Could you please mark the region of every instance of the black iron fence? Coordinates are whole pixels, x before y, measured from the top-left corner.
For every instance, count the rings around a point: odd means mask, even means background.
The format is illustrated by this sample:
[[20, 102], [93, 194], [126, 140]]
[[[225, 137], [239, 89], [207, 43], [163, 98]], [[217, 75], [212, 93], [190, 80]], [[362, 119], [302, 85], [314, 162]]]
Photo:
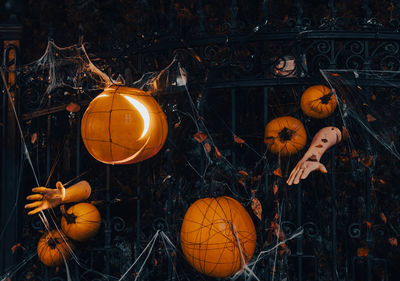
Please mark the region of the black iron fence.
[[[148, 71], [160, 70], [170, 62], [176, 51], [181, 49], [199, 58], [199, 63], [207, 73], [207, 80], [193, 79], [193, 92], [203, 92], [198, 108], [223, 152], [235, 168], [247, 167], [258, 158], [233, 141], [232, 135], [242, 136], [258, 151], [265, 151], [262, 135], [264, 125], [273, 118], [288, 112], [304, 120], [312, 138], [312, 132], [324, 125], [340, 124], [340, 115], [314, 125], [300, 114], [294, 105], [307, 86], [323, 82], [319, 69], [400, 70], [399, 27], [400, 1], [282, 1], [217, 1], [144, 1], [133, 4], [132, 14], [140, 15], [126, 29], [134, 34], [132, 42], [121, 36], [105, 44], [103, 67], [114, 73], [133, 73], [131, 80]], [[94, 190], [93, 200], [97, 201], [102, 217], [102, 233], [85, 245], [78, 245], [76, 252], [82, 264], [72, 263], [70, 269], [73, 280], [111, 280], [125, 273], [157, 230], [163, 230], [178, 245], [178, 235], [185, 210], [195, 199], [208, 195], [227, 194], [236, 197], [243, 192], [235, 180], [230, 181], [230, 190], [218, 191], [214, 177], [197, 178], [179, 154], [184, 150], [176, 146], [176, 138], [194, 133], [193, 128], [179, 132], [174, 131], [175, 105], [180, 109], [181, 92], [158, 97], [169, 117], [170, 136], [165, 149], [154, 159], [132, 166], [106, 166], [91, 159], [80, 141], [80, 114], [66, 114], [64, 109], [69, 97], [54, 95], [49, 103], [39, 103], [42, 93], [11, 84], [28, 147], [41, 181], [49, 176], [56, 158], [61, 158], [50, 181], [73, 178], [84, 173]], [[263, 205], [264, 219], [257, 223], [259, 251], [268, 241], [266, 230], [275, 209], [275, 200], [279, 198], [282, 218], [281, 226], [288, 238], [301, 225], [305, 234], [287, 243], [292, 253], [279, 259], [278, 266], [274, 268], [274, 260], [266, 257], [255, 269], [261, 280], [271, 280], [272, 275], [283, 280], [397, 280], [398, 270], [397, 246], [388, 245], [386, 240], [400, 231], [395, 200], [390, 210], [392, 218], [390, 226], [375, 218], [382, 207], [371, 183], [371, 169], [362, 169], [357, 178], [338, 164], [339, 148], [333, 148], [329, 154], [329, 174], [323, 177], [318, 175], [293, 188], [288, 188], [282, 181], [269, 173], [268, 159], [263, 159], [264, 172], [257, 195]], [[22, 209], [33, 181], [19, 144], [19, 136], [7, 96], [3, 92], [2, 115], [1, 275], [15, 271], [11, 280], [66, 280], [65, 269], [45, 269], [34, 256], [20, 268], [14, 267], [34, 252], [42, 225], [38, 217], [28, 218]], [[167, 248], [168, 256], [161, 242], [157, 242], [140, 280], [187, 280], [208, 279], [193, 272], [174, 248]], [[378, 88], [396, 92], [400, 82], [398, 72], [387, 79], [358, 79], [359, 85], [373, 92]], [[16, 48], [4, 45], [4, 67], [9, 77], [13, 75], [12, 65], [17, 63], [9, 53]], [[75, 1], [76, 9], [82, 12], [93, 4], [99, 12], [113, 1], [94, 4], [89, 1]], [[17, 25], [8, 25], [0, 33], [6, 45], [11, 32], [18, 31]], [[125, 280], [133, 280], [140, 266], [132, 268]], [[275, 199], [271, 188], [274, 183], [282, 187]], [[189, 150], [196, 156], [195, 143], [182, 143]], [[90, 102], [78, 93], [77, 100], [83, 107]], [[346, 178], [352, 179], [352, 190], [343, 187]], [[296, 159], [285, 164], [284, 176]], [[38, 140], [30, 143], [29, 138], [35, 132]], [[174, 267], [183, 268], [181, 275], [175, 274]], [[19, 242], [24, 248], [18, 246], [12, 254], [10, 249]], [[106, 25], [115, 30], [120, 30], [104, 19]], [[359, 253], [358, 249], [368, 249], [369, 253]], [[199, 161], [200, 171], [205, 164]], [[60, 135], [65, 143], [60, 146]]]

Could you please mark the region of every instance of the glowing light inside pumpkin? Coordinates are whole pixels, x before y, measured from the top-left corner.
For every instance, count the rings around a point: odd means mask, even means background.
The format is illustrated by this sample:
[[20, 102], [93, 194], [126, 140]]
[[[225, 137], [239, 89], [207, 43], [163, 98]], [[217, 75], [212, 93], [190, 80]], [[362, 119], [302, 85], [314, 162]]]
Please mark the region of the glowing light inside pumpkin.
[[150, 115], [147, 109], [144, 105], [133, 98], [129, 96], [125, 95], [122, 96], [137, 109], [139, 112], [144, 121], [144, 128], [141, 136], [140, 139], [144, 137], [147, 133], [149, 129], [150, 125]]

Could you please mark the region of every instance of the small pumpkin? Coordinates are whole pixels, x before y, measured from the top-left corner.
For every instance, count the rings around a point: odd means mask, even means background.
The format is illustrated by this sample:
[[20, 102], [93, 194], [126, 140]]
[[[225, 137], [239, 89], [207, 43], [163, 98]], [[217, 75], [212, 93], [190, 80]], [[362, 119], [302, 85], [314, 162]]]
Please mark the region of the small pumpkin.
[[306, 89], [301, 98], [301, 108], [305, 115], [313, 118], [322, 119], [327, 117], [331, 115], [335, 111], [337, 104], [337, 100], [335, 94], [327, 87], [323, 85], [316, 85], [310, 87]]
[[62, 229], [67, 236], [74, 240], [79, 241], [84, 241], [96, 235], [100, 227], [101, 223], [101, 217], [99, 212], [95, 206], [89, 203], [80, 203], [72, 206], [64, 213], [62, 217], [61, 224]]
[[304, 127], [301, 121], [293, 117], [286, 116], [273, 119], [267, 124], [265, 128], [264, 141], [267, 145], [268, 150], [273, 153], [281, 156], [285, 156], [294, 154], [303, 149], [306, 143], [307, 139], [306, 132]]
[[38, 243], [37, 249], [37, 253], [40, 260], [43, 264], [49, 267], [58, 266], [64, 262], [64, 257], [66, 261], [70, 256], [70, 252], [69, 248], [73, 249], [75, 247], [64, 234], [64, 239], [57, 230], [53, 230], [48, 233], [43, 235], [40, 239]]

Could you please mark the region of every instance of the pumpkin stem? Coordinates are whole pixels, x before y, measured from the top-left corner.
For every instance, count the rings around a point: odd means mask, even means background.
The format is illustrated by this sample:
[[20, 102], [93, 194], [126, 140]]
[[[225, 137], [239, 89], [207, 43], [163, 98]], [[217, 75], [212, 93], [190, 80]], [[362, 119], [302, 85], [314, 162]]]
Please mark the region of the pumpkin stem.
[[51, 238], [47, 241], [48, 246], [52, 249], [55, 249], [59, 243], [59, 241], [57, 239]]
[[294, 131], [289, 129], [285, 127], [278, 133], [278, 135], [281, 141], [287, 141], [291, 140], [292, 137], [295, 132]]
[[67, 222], [67, 224], [74, 224], [76, 221], [77, 216], [75, 216], [72, 212], [71, 214], [67, 213], [64, 216]]
[[323, 95], [320, 99], [322, 104], [328, 104], [331, 99], [332, 95], [333, 95], [333, 91], [331, 91], [327, 94]]

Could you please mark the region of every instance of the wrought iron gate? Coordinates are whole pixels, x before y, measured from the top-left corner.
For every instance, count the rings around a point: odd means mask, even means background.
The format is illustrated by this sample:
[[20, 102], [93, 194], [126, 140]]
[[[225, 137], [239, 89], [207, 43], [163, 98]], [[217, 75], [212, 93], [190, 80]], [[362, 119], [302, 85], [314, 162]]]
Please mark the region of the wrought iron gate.
[[[116, 41], [105, 46], [104, 63], [116, 72], [129, 71], [135, 75], [164, 68], [172, 58], [175, 50], [184, 49], [198, 56], [209, 75], [206, 85], [201, 85], [202, 97], [198, 107], [201, 115], [226, 120], [230, 131], [221, 123], [211, 126], [213, 135], [225, 130], [228, 136], [247, 136], [250, 144], [262, 152], [264, 145], [260, 140], [264, 125], [278, 113], [274, 105], [282, 104], [277, 99], [295, 101], [308, 85], [324, 82], [319, 73], [319, 69], [400, 70], [400, 19], [400, 1], [376, 2], [365, 0], [348, 3], [331, 0], [318, 4], [326, 16], [320, 19], [311, 3], [297, 0], [287, 4], [293, 17], [281, 21], [275, 11], [280, 1], [266, 1], [249, 5], [257, 11], [247, 11], [244, 1], [222, 1], [215, 5], [226, 13], [224, 18], [213, 17], [209, 1], [200, 0], [192, 6], [186, 6], [185, 2], [170, 1], [157, 3], [145, 0], [137, 9], [145, 15], [137, 20], [143, 28], [131, 45]], [[128, 167], [106, 166], [91, 159], [82, 145], [80, 135], [80, 113], [68, 114], [64, 112], [66, 97], [54, 95], [45, 107], [38, 107], [36, 89], [21, 89], [16, 82], [13, 67], [20, 62], [18, 41], [21, 31], [20, 25], [6, 24], [0, 30], [4, 51], [3, 65], [26, 137], [37, 132], [38, 141], [29, 145], [29, 153], [39, 162], [34, 165], [46, 167], [41, 174], [42, 179], [50, 175], [55, 158], [61, 157], [61, 167], [56, 167], [52, 180], [75, 177], [90, 169], [86, 176], [96, 191], [95, 197], [99, 204], [103, 220], [102, 234], [86, 245], [79, 245], [77, 253], [84, 266], [73, 263], [71, 273], [74, 280], [102, 280], [123, 274], [140, 254], [152, 235], [161, 229], [178, 243], [177, 235], [184, 212], [193, 198], [217, 194], [212, 183], [203, 183], [198, 186], [191, 186], [192, 181], [178, 174], [188, 169], [175, 169], [173, 141], [168, 141], [164, 153], [145, 163]], [[389, 230], [387, 225], [376, 223], [372, 227], [367, 224], [373, 220], [374, 200], [369, 169], [365, 169], [355, 183], [359, 188], [350, 195], [363, 199], [364, 208], [361, 216], [344, 211], [352, 201], [343, 194], [343, 186], [337, 186], [338, 177], [346, 176], [337, 168], [338, 154], [335, 148], [329, 153], [330, 171], [327, 177], [317, 177], [293, 188], [283, 187], [280, 199], [285, 201], [283, 228], [288, 237], [299, 225], [305, 229], [304, 235], [288, 243], [292, 252], [280, 266], [288, 272], [287, 280], [397, 280], [396, 260], [388, 263], [385, 247], [381, 242]], [[65, 280], [65, 271], [45, 268], [27, 253], [34, 252], [36, 245], [32, 239], [42, 227], [38, 218], [29, 219], [22, 210], [25, 202], [23, 198], [29, 191], [33, 182], [19, 142], [18, 129], [7, 96], [3, 89], [2, 114], [1, 262], [1, 276], [14, 270], [13, 280]], [[142, 276], [141, 280], [179, 280], [174, 273], [175, 266], [183, 267], [187, 274], [181, 280], [208, 279], [195, 274], [172, 247], [166, 250], [174, 257], [168, 257], [161, 243], [154, 250]], [[222, 144], [225, 138], [220, 135], [221, 149], [237, 169], [254, 160], [254, 156], [245, 151], [231, 137], [228, 144]], [[267, 215], [274, 201], [271, 187], [276, 179], [265, 174], [262, 178], [263, 189], [258, 194]], [[364, 79], [359, 84], [371, 91], [387, 87], [387, 80]], [[257, 274], [265, 280], [272, 280], [271, 264], [266, 259], [257, 268]], [[161, 94], [159, 98], [169, 114], [169, 128], [173, 131], [174, 106]], [[395, 93], [400, 85], [400, 76], [394, 76], [390, 82]], [[374, 14], [377, 5], [388, 5], [387, 14]], [[356, 255], [360, 245], [367, 246], [370, 252], [366, 255]], [[335, 124], [338, 119], [333, 117], [326, 122], [317, 123], [316, 127]], [[268, 215], [257, 225], [261, 229], [268, 228]], [[157, 179], [152, 180], [146, 172], [158, 168]], [[75, 100], [83, 106], [90, 102], [78, 94]], [[240, 187], [233, 179], [230, 187], [240, 195]], [[10, 249], [19, 242], [25, 249], [18, 248], [14, 254]], [[391, 227], [400, 232], [400, 225], [397, 220]], [[86, 5], [84, 1], [76, 1], [77, 8]], [[263, 244], [267, 238], [262, 234], [258, 241]], [[14, 266], [29, 258], [20, 269]], [[60, 145], [60, 135], [64, 136], [65, 146]], [[127, 280], [134, 280], [135, 274], [127, 275]], [[352, 12], [351, 18], [345, 13], [346, 8]], [[163, 181], [167, 175], [173, 175], [172, 179]], [[158, 8], [164, 12], [156, 14]]]

